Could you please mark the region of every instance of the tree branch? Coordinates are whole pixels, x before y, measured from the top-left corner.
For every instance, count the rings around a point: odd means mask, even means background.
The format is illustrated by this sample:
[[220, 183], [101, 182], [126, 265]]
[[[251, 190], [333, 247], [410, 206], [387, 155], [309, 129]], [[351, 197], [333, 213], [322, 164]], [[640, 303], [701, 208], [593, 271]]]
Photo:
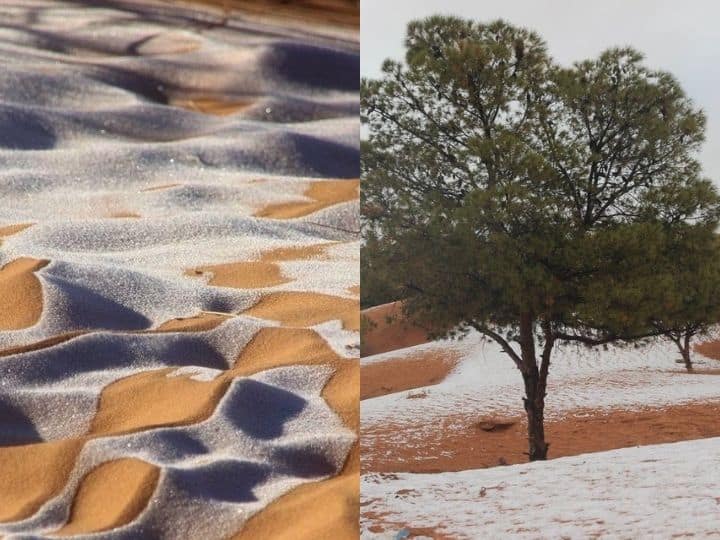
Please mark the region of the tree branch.
[[523, 373], [523, 365], [520, 357], [512, 347], [508, 341], [499, 334], [486, 326], [472, 321], [471, 326], [484, 335], [496, 341], [511, 358], [514, 362], [517, 368]]

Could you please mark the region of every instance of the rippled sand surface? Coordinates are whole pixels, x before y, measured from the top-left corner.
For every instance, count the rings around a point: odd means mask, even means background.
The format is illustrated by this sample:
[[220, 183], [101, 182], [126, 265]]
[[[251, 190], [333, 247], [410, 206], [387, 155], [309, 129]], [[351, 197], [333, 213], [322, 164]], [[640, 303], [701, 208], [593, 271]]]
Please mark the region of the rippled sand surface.
[[102, 534], [102, 538], [357, 538], [358, 460], [358, 193], [358, 34], [342, 26], [284, 24], [236, 12], [228, 16], [201, 5], [135, 2], [10, 1], [0, 4], [0, 433], [0, 537], [9, 538]]

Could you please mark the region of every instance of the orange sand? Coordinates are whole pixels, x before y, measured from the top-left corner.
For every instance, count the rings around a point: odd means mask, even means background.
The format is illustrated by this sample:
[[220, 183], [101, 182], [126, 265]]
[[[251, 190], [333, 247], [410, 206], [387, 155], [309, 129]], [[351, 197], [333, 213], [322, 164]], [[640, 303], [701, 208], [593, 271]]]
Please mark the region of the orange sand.
[[276, 263], [282, 261], [299, 260], [326, 257], [325, 251], [331, 244], [320, 244], [316, 245], [291, 247], [274, 249], [263, 253], [259, 261], [245, 261], [207, 266], [203, 266], [186, 271], [186, 275], [197, 276], [207, 272], [212, 274], [209, 284], [218, 286], [239, 288], [243, 289], [268, 287], [282, 284], [292, 281], [283, 276], [280, 268]]
[[359, 304], [358, 299], [350, 299], [318, 293], [290, 291], [272, 293], [262, 297], [258, 303], [243, 313], [247, 315], [270, 320], [278, 321], [285, 326], [300, 327], [310, 327], [328, 321], [338, 319], [342, 321], [343, 328], [351, 330], [359, 330], [360, 321]]
[[[46, 501], [57, 494], [65, 484], [83, 444], [89, 438], [129, 432], [161, 426], [190, 424], [210, 417], [233, 377], [249, 374], [280, 365], [306, 363], [331, 365], [337, 370], [323, 391], [323, 396], [349, 427], [357, 431], [359, 424], [359, 366], [357, 361], [340, 359], [315, 331], [299, 328], [268, 328], [260, 331], [243, 352], [234, 367], [211, 382], [193, 381], [188, 375], [168, 377], [169, 369], [140, 373], [109, 384], [101, 394], [97, 413], [86, 437], [44, 443], [0, 448], [0, 521], [23, 519], [30, 516]], [[325, 533], [337, 538], [357, 537], [357, 513], [359, 493], [359, 450], [355, 446], [341, 474], [329, 480], [302, 486], [276, 501], [249, 523], [241, 534], [250, 539], [257, 529], [273, 531], [273, 537], [322, 538]], [[158, 472], [145, 464], [124, 460], [98, 468], [86, 477], [74, 503], [70, 522], [57, 532], [61, 535], [101, 531], [129, 521], [145, 507], [156, 482]], [[315, 293], [289, 292], [268, 295], [247, 312], [253, 315], [274, 318], [289, 326], [308, 326], [333, 319], [341, 319], [345, 328], [359, 328], [359, 301]], [[42, 312], [41, 284], [31, 273], [48, 263], [31, 259], [17, 259], [0, 270], [0, 285], [8, 291], [5, 301], [20, 289], [24, 296], [10, 299], [10, 305], [34, 306], [33, 317], [19, 318], [15, 310], [5, 316], [4, 325], [31, 324]], [[198, 316], [168, 321], [152, 331], [201, 331], [214, 328], [230, 315], [201, 312]], [[262, 256], [267, 260], [287, 260], [291, 258], [322, 255], [323, 245], [274, 251]], [[83, 334], [72, 332], [3, 352], [7, 354], [51, 346]], [[301, 526], [283, 530], [283, 522], [275, 517], [294, 515]], [[100, 496], [101, 488], [114, 482], [115, 476], [124, 478], [123, 485]]]
[[169, 184], [165, 184], [142, 189], [141, 192], [148, 192], [161, 190], [168, 189], [181, 185], [182, 184], [175, 183], [171, 183]]
[[208, 382], [192, 380], [188, 375], [176, 376], [168, 376], [174, 369], [160, 369], [136, 374], [116, 381], [105, 387], [101, 394], [97, 412], [90, 427], [89, 435], [112, 434], [125, 433], [162, 426], [185, 425], [203, 420], [210, 416], [227, 388], [229, 381], [222, 376]]
[[[458, 415], [432, 421], [432, 425], [401, 426], [362, 426], [362, 470], [377, 472], [409, 472], [428, 473], [483, 468], [504, 464], [527, 463], [527, 435], [525, 419], [520, 417], [510, 419], [472, 418]], [[720, 413], [720, 402], [679, 405], [635, 411], [618, 410], [607, 413], [596, 411], [578, 411], [562, 419], [546, 421], [546, 439], [550, 444], [549, 457], [554, 458], [635, 446], [665, 443], [720, 436], [720, 423], [716, 421]], [[397, 445], [394, 441], [398, 430], [402, 430], [405, 444]], [[428, 440], [427, 429], [437, 435]]]
[[176, 318], [163, 323], [154, 330], [148, 332], [182, 332], [205, 331], [212, 330], [230, 318], [230, 314], [202, 312], [194, 317]]
[[85, 476], [82, 480], [74, 500], [68, 523], [55, 533], [59, 536], [68, 536], [76, 534], [104, 531], [129, 523], [138, 516], [147, 504], [156, 486], [159, 476], [159, 468], [140, 460], [127, 458], [107, 462], [100, 465]]
[[394, 302], [362, 310], [361, 316], [370, 324], [364, 324], [361, 341], [361, 356], [368, 356], [405, 348], [425, 343], [429, 341], [426, 330], [411, 324], [404, 319], [400, 302]]
[[693, 348], [695, 352], [701, 354], [706, 357], [716, 360], [720, 360], [720, 341], [709, 341], [696, 344]]
[[213, 273], [209, 283], [216, 286], [240, 288], [244, 289], [269, 287], [282, 284], [291, 281], [282, 275], [279, 266], [273, 263], [260, 261], [229, 263], [200, 267], [192, 271], [186, 272], [192, 275], [208, 272]]
[[460, 353], [454, 350], [446, 350], [444, 351], [426, 351], [412, 356], [399, 359], [390, 359], [380, 362], [363, 365], [361, 369], [361, 399], [366, 399], [426, 386], [437, 384], [443, 380], [455, 366], [460, 357]]
[[277, 219], [288, 219], [304, 216], [333, 205], [357, 199], [359, 187], [359, 180], [338, 180], [334, 181], [324, 181], [312, 182], [303, 195], [313, 200], [308, 202], [300, 202], [282, 203], [269, 205], [257, 212], [255, 216]]
[[54, 336], [32, 343], [26, 345], [18, 346], [0, 350], [0, 357], [38, 350], [59, 344], [84, 334], [86, 332], [80, 331], [74, 331], [61, 334]]
[[0, 522], [19, 520], [30, 516], [48, 499], [60, 492], [65, 484], [84, 441], [80, 439], [69, 439], [35, 444], [4, 447], [0, 447], [0, 516]]
[[[204, 420], [212, 414], [233, 377], [250, 375], [273, 367], [301, 364], [327, 364], [336, 370], [321, 394], [348, 426], [357, 432], [359, 428], [359, 362], [339, 357], [317, 333], [310, 329], [288, 328], [266, 328], [259, 331], [242, 352], [234, 366], [212, 381], [194, 381], [187, 375], [167, 377], [172, 368], [135, 374], [108, 385], [101, 393], [98, 410], [86, 437], [55, 442], [0, 448], [0, 480], [7, 489], [0, 490], [0, 521], [26, 518], [63, 487], [84, 441], [89, 438], [129, 432], [161, 426], [190, 424]], [[60, 530], [58, 534], [73, 534], [103, 530], [130, 519], [145, 507], [156, 481], [156, 472], [140, 465], [124, 463], [98, 468], [86, 478], [74, 504], [71, 522]], [[287, 504], [308, 531], [308, 538], [323, 538], [320, 533], [336, 534], [347, 531], [337, 538], [357, 537], [357, 513], [359, 493], [359, 451], [355, 447], [341, 475], [325, 481], [301, 486], [269, 506], [257, 519], [274, 521], [273, 514]], [[117, 493], [108, 492], [106, 498], [97, 495], [103, 484], [110, 485], [115, 475], [128, 477]], [[311, 519], [307, 518], [309, 509], [335, 507], [332, 516], [323, 511]], [[288, 521], [272, 525], [279, 527]]]
[[30, 227], [34, 223], [26, 223], [22, 224], [17, 224], [5, 226], [0, 227], [0, 239], [4, 237], [10, 236], [18, 233]]
[[254, 104], [255, 100], [228, 100], [221, 98], [205, 97], [198, 97], [190, 99], [171, 99], [168, 104], [206, 114], [221, 116], [225, 116], [239, 112], [248, 108]]
[[[200, 314], [192, 317], [178, 318], [172, 319], [163, 323], [155, 329], [149, 330], [137, 331], [137, 333], [150, 333], [204, 331], [211, 330], [232, 316], [231, 314], [200, 312]], [[56, 345], [85, 334], [85, 331], [73, 331], [54, 336], [29, 344], [0, 350], [0, 357], [42, 349]]]
[[30, 327], [37, 323], [42, 313], [43, 303], [41, 283], [33, 273], [47, 265], [49, 261], [23, 257], [12, 261], [0, 269], [0, 330], [15, 330]]

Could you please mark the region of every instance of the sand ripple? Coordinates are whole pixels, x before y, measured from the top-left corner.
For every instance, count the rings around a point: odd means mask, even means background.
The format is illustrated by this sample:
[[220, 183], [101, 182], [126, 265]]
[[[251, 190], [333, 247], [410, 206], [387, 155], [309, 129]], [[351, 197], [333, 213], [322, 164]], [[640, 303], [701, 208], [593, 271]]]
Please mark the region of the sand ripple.
[[359, 340], [358, 331], [358, 49], [353, 32], [258, 21], [255, 16], [226, 20], [215, 11], [148, 2], [89, 7], [76, 2], [36, 0], [0, 6], [0, 182], [0, 499], [0, 536], [7, 538], [102, 535], [105, 539], [269, 537], [277, 532], [278, 514], [291, 517], [305, 537], [357, 537]]

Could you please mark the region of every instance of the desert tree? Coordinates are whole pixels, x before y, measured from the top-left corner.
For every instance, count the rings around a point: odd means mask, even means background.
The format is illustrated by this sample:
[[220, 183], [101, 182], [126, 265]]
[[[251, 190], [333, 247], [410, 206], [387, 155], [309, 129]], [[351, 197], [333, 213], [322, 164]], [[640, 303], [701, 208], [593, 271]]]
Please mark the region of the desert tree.
[[693, 370], [692, 353], [693, 339], [710, 336], [720, 320], [720, 245], [713, 227], [691, 227], [675, 236], [667, 247], [665, 253], [666, 260], [658, 263], [663, 267], [657, 272], [659, 277], [653, 284], [655, 293], [653, 297], [658, 315], [651, 315], [650, 322], [661, 334], [671, 340], [676, 346], [681, 356], [681, 360], [688, 372]]
[[[718, 197], [710, 182], [702, 178], [696, 155], [703, 138], [705, 120], [670, 74], [646, 68], [638, 51], [615, 48], [565, 69], [553, 64], [539, 35], [499, 20], [486, 24], [456, 18], [435, 16], [408, 24], [405, 62], [384, 61], [381, 78], [361, 82], [361, 116], [368, 134], [361, 157], [363, 233], [387, 252], [375, 262], [392, 266], [384, 271], [403, 290], [405, 314], [441, 335], [462, 335], [472, 328], [498, 343], [520, 372], [524, 384], [530, 460], [546, 459], [548, 448], [544, 433], [545, 400], [553, 350], [562, 343], [593, 345], [633, 342], [663, 333], [650, 321], [666, 320], [651, 284], [680, 271], [683, 261], [666, 256], [667, 246], [695, 228], [713, 229], [717, 225]], [[688, 252], [706, 247], [699, 241], [684, 244]], [[674, 326], [684, 318], [675, 310]]]

